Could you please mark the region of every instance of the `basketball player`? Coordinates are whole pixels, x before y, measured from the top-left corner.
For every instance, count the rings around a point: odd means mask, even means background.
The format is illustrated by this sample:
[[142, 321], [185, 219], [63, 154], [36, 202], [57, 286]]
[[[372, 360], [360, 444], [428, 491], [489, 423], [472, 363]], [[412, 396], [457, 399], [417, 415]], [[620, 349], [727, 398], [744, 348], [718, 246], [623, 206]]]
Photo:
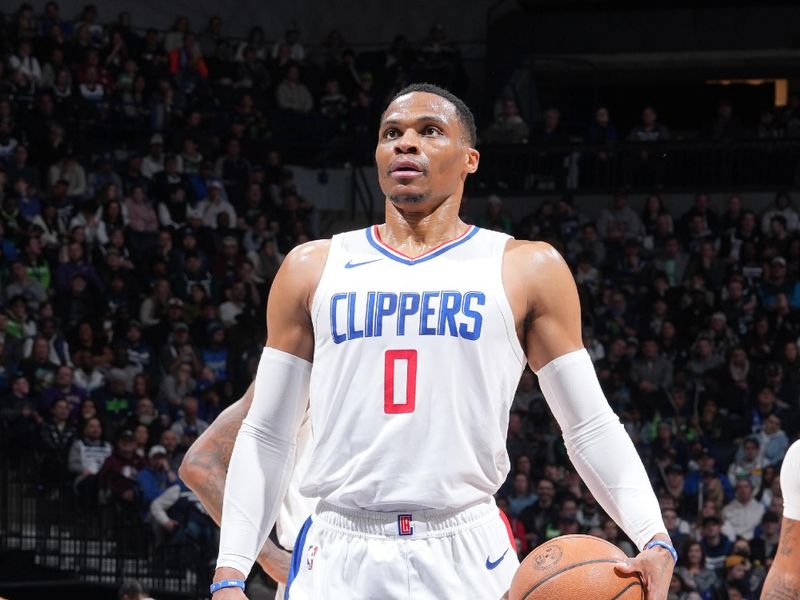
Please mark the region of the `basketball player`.
[[781, 533], [776, 555], [763, 587], [761, 600], [800, 600], [800, 441], [795, 441], [787, 452], [781, 468], [780, 479], [784, 505]]
[[256, 375], [253, 403], [239, 431], [230, 463], [224, 494], [220, 551], [212, 592], [216, 600], [244, 599], [243, 582], [277, 517], [290, 479], [296, 439], [309, 399], [315, 446], [300, 492], [321, 499], [297, 536], [287, 587], [287, 599], [366, 598], [440, 599], [445, 598], [499, 598], [506, 592], [518, 565], [508, 530], [492, 498], [510, 470], [505, 444], [510, 403], [524, 366], [530, 364], [561, 427], [573, 463], [601, 504], [643, 551], [619, 569], [641, 574], [651, 600], [666, 598], [675, 556], [644, 468], [630, 440], [602, 394], [590, 359], [581, 342], [580, 306], [572, 274], [558, 253], [547, 244], [513, 241], [506, 235], [465, 225], [457, 216], [465, 178], [479, 168], [474, 119], [462, 101], [438, 87], [421, 84], [404, 89], [388, 106], [381, 120], [376, 156], [380, 185], [386, 196], [386, 223], [300, 246], [288, 255], [274, 281], [267, 309], [268, 339]]
[[[237, 432], [252, 403], [254, 387], [252, 383], [241, 399], [221, 413], [208, 428], [189, 448], [180, 467], [180, 477], [193, 491], [218, 525], [221, 521], [222, 501], [226, 475]], [[299, 494], [298, 487], [306, 469], [310, 446], [310, 422], [306, 419], [300, 429], [292, 481], [283, 502], [276, 524], [277, 544], [268, 538], [259, 554], [257, 561], [267, 574], [278, 583], [276, 600], [283, 600], [285, 593], [285, 587], [290, 565], [291, 555], [287, 548], [292, 548], [302, 524], [315, 507], [317, 499], [309, 499]]]

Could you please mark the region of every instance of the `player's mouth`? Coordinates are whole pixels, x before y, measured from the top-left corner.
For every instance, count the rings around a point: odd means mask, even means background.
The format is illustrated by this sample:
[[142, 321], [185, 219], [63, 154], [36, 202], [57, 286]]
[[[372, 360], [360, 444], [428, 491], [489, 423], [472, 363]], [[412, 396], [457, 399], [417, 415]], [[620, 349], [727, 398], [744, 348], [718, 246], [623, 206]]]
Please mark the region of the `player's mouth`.
[[407, 159], [403, 159], [393, 162], [389, 169], [389, 176], [399, 181], [406, 180], [410, 180], [425, 175], [427, 171], [423, 165], [416, 161]]

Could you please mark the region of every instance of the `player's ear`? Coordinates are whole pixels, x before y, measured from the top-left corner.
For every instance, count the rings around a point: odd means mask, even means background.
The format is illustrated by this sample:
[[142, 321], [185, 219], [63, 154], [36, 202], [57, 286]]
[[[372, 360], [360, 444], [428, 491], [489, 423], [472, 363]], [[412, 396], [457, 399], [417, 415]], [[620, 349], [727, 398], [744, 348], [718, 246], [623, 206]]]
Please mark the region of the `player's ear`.
[[477, 172], [480, 157], [480, 153], [476, 149], [472, 148], [467, 148], [466, 152], [465, 161], [465, 169], [466, 173], [471, 174]]

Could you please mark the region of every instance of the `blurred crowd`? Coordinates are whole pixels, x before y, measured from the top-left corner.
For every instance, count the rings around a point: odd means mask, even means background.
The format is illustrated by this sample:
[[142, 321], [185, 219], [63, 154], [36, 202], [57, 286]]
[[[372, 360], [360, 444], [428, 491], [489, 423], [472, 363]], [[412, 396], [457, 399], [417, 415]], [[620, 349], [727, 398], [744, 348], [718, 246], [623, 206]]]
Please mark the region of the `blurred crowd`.
[[[184, 452], [224, 408], [240, 396], [253, 377], [264, 339], [264, 307], [269, 287], [286, 251], [320, 235], [320, 215], [283, 163], [302, 150], [302, 139], [323, 133], [330, 160], [371, 152], [378, 115], [387, 96], [412, 79], [427, 79], [460, 92], [466, 85], [458, 51], [438, 25], [420, 45], [399, 36], [388, 50], [357, 54], [335, 30], [322, 45], [307, 49], [295, 27], [271, 44], [256, 26], [244, 41], [226, 37], [219, 17], [201, 25], [179, 16], [170, 31], [136, 30], [126, 12], [107, 25], [93, 4], [68, 18], [50, 1], [40, 14], [26, 4], [0, 23], [0, 416], [4, 448], [37, 458], [39, 494], [57, 500], [65, 488], [84, 506], [114, 505], [154, 532], [155, 539], [188, 540], [212, 548], [217, 529], [176, 474]], [[723, 210], [714, 211], [709, 194], [699, 193], [687, 213], [668, 212], [658, 194], [647, 197], [643, 210], [634, 210], [621, 190], [597, 220], [583, 216], [569, 197], [545, 202], [524, 219], [510, 219], [497, 195], [490, 197], [485, 213], [471, 214], [465, 202], [463, 218], [477, 225], [555, 244], [573, 269], [583, 304], [584, 339], [608, 398], [640, 452], [658, 494], [666, 525], [682, 557], [671, 590], [675, 599], [755, 598], [777, 545], [782, 507], [778, 479], [783, 454], [800, 429], [800, 236], [798, 215], [789, 192], [778, 193], [768, 211], [753, 213], [745, 197], [730, 195]], [[581, 531], [604, 537], [630, 554], [635, 548], [606, 516], [571, 468], [558, 431], [532, 373], [524, 373], [513, 404], [507, 445], [514, 468], [497, 501], [510, 518], [521, 556], [549, 537]], [[531, 135], [510, 98], [499, 105], [507, 120], [482, 129], [485, 141], [527, 141]], [[641, 142], [667, 138], [653, 111], [630, 135]], [[561, 142], [557, 110], [543, 115], [543, 132], [554, 143]], [[597, 141], [610, 140], [608, 112], [598, 112]], [[782, 115], [783, 131], [794, 121]]]
[[[777, 546], [782, 508], [779, 474], [784, 453], [800, 431], [800, 281], [800, 233], [798, 215], [788, 191], [776, 194], [773, 205], [758, 215], [739, 194], [728, 197], [723, 211], [713, 210], [710, 195], [698, 192], [689, 211], [670, 215], [658, 194], [648, 196], [641, 211], [630, 208], [626, 192], [619, 191], [597, 220], [581, 215], [570, 198], [543, 203], [536, 212], [514, 224], [505, 214], [502, 199], [493, 196], [477, 223], [525, 238], [546, 240], [558, 247], [573, 269], [582, 302], [585, 345], [593, 359], [603, 390], [641, 454], [659, 499], [665, 523], [681, 558], [672, 586], [675, 599], [756, 598]], [[498, 498], [509, 517], [522, 555], [546, 539], [563, 534], [585, 532], [608, 539], [630, 554], [634, 549], [570, 467], [557, 426], [531, 372], [523, 374], [510, 418], [508, 448], [514, 469]]]

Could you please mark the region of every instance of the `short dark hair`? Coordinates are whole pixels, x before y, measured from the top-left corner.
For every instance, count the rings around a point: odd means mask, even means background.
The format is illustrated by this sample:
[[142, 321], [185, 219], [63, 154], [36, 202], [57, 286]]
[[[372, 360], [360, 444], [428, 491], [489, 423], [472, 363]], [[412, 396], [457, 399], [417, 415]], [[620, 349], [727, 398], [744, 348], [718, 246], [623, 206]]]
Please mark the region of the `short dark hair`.
[[145, 593], [142, 585], [137, 580], [130, 580], [123, 582], [118, 591], [118, 598], [121, 600], [124, 598], [135, 599], [141, 598]]
[[465, 134], [467, 140], [472, 147], [477, 143], [477, 130], [473, 114], [465, 102], [449, 91], [441, 87], [434, 84], [422, 82], [411, 84], [402, 89], [393, 96], [387, 105], [387, 107], [398, 98], [407, 94], [417, 92], [430, 93], [441, 97], [450, 102], [455, 108], [460, 122]]

